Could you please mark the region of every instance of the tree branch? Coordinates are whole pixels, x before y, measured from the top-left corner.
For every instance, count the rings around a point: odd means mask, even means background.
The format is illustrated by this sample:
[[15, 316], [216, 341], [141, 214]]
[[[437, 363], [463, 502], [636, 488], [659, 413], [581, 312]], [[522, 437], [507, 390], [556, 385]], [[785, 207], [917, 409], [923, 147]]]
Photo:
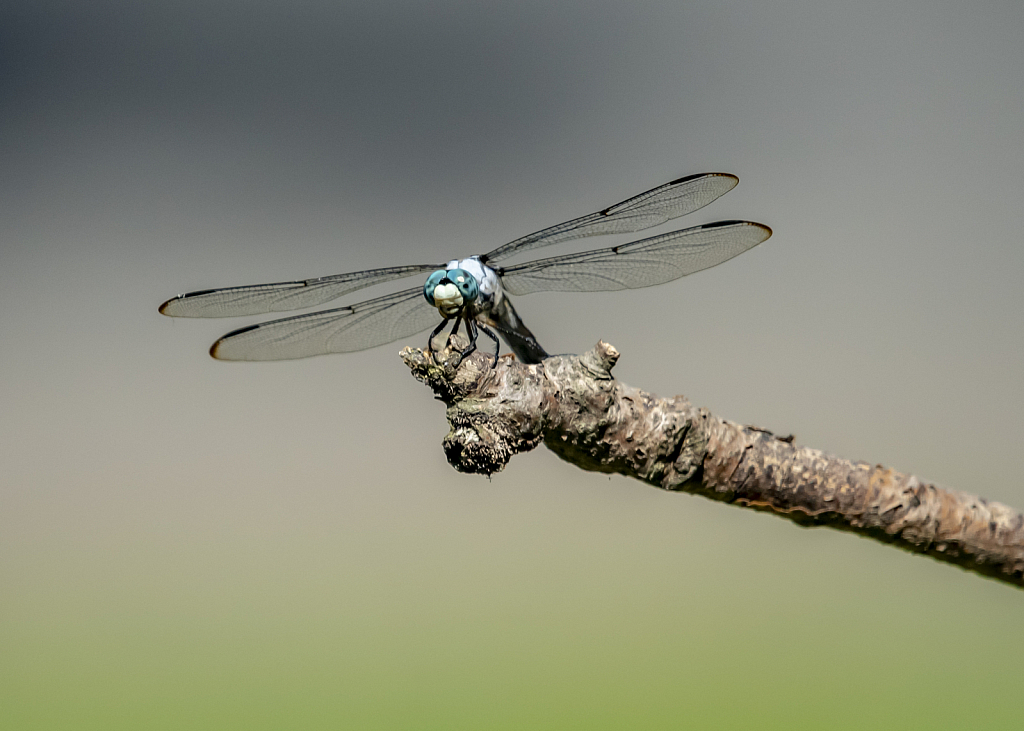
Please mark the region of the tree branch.
[[666, 490], [687, 492], [746, 507], [773, 512], [804, 526], [825, 526], [846, 530], [1019, 586], [1024, 586], [1024, 515], [1004, 505], [963, 493], [945, 490], [882, 466], [846, 460], [794, 444], [791, 437], [777, 437], [768, 431], [730, 422], [692, 405], [685, 397], [660, 398], [615, 380], [610, 373], [620, 354], [604, 341], [582, 356], [554, 356], [537, 365], [525, 365], [505, 356], [492, 369], [493, 355], [476, 352], [456, 367], [458, 340], [430, 360], [422, 350], [405, 347], [400, 355], [415, 377], [428, 385], [446, 405], [450, 430], [442, 443], [449, 462], [460, 472], [490, 474], [501, 471], [514, 454], [533, 449], [542, 442], [565, 461], [587, 470], [626, 475]]

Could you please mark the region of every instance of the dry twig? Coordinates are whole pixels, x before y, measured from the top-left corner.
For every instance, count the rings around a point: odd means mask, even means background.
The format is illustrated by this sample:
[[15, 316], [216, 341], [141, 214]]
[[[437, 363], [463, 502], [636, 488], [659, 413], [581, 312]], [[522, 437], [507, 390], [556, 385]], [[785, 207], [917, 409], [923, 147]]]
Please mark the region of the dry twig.
[[833, 457], [762, 429], [729, 422], [693, 405], [684, 397], [660, 398], [617, 381], [609, 373], [620, 355], [611, 345], [601, 342], [582, 356], [554, 356], [537, 365], [526, 365], [505, 357], [492, 369], [492, 355], [477, 352], [454, 368], [457, 357], [449, 349], [436, 354], [436, 364], [417, 349], [404, 348], [401, 355], [415, 377], [427, 384], [446, 405], [450, 431], [443, 441], [448, 461], [461, 472], [490, 474], [502, 470], [512, 456], [543, 443], [563, 459], [587, 470], [622, 474], [667, 490], [687, 492], [742, 506], [774, 512], [804, 526], [826, 526], [850, 531], [958, 565], [964, 569], [1024, 587], [1024, 515], [1010, 507], [968, 494], [946, 490], [885, 467]]

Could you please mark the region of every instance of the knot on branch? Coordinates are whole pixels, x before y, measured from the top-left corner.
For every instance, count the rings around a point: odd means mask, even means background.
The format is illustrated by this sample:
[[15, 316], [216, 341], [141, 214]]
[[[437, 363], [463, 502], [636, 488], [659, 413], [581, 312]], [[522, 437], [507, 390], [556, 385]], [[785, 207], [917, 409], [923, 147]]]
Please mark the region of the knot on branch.
[[495, 364], [494, 354], [477, 351], [462, 360], [459, 355], [468, 343], [460, 336], [454, 336], [443, 350], [429, 354], [424, 350], [406, 347], [399, 354], [417, 379], [429, 386], [448, 407], [446, 414], [451, 429], [442, 442], [448, 462], [460, 472], [490, 475], [503, 469], [514, 454], [535, 448], [542, 440], [543, 420], [538, 418], [537, 403], [523, 404], [523, 398], [537, 393], [537, 386], [544, 378], [542, 365], [526, 365], [518, 362], [511, 356], [500, 357]]
[[611, 370], [617, 362], [620, 355], [616, 348], [610, 344], [600, 340], [593, 349], [579, 357], [580, 364], [596, 379], [611, 379]]
[[[513, 455], [536, 448], [555, 429], [560, 447], [592, 440], [592, 436], [570, 439], [560, 426], [566, 421], [566, 407], [577, 420], [583, 413], [607, 411], [612, 383], [611, 370], [620, 355], [611, 344], [601, 342], [582, 356], [568, 355], [551, 357], [540, 364], [529, 365], [518, 362], [511, 356], [500, 357], [496, 364], [492, 354], [478, 351], [461, 360], [459, 354], [467, 342], [456, 335], [445, 349], [430, 354], [421, 349], [404, 348], [400, 355], [415, 377], [430, 387], [447, 406], [447, 419], [451, 427], [442, 444], [449, 462], [460, 472], [490, 474], [503, 470]], [[596, 419], [592, 416], [585, 421], [592, 428]]]

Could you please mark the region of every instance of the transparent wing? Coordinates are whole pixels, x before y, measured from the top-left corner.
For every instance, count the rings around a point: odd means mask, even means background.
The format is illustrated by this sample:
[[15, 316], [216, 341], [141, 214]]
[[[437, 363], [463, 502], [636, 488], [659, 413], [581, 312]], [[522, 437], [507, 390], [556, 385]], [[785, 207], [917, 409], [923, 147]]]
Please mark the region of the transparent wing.
[[294, 310], [321, 304], [366, 287], [416, 274], [429, 273], [444, 267], [444, 265], [412, 265], [368, 270], [305, 280], [197, 291], [180, 295], [165, 302], [159, 310], [162, 314], [175, 317], [223, 317], [259, 314]]
[[597, 235], [635, 232], [659, 225], [675, 218], [691, 213], [712, 202], [735, 187], [740, 180], [734, 175], [721, 173], [706, 173], [681, 178], [643, 193], [611, 207], [534, 233], [498, 247], [481, 258], [485, 261], [493, 262], [530, 250], [574, 239]]
[[668, 233], [619, 246], [539, 260], [503, 268], [500, 272], [504, 289], [510, 293], [517, 295], [540, 291], [602, 291], [641, 288], [664, 283], [720, 264], [748, 250], [770, 237], [771, 229], [761, 224], [742, 221], [723, 221]]
[[276, 320], [233, 331], [219, 339], [210, 350], [212, 357], [223, 360], [260, 361], [293, 359], [331, 353], [359, 351], [394, 341], [427, 329], [439, 321], [439, 313], [423, 299], [422, 288], [416, 287], [349, 306]]

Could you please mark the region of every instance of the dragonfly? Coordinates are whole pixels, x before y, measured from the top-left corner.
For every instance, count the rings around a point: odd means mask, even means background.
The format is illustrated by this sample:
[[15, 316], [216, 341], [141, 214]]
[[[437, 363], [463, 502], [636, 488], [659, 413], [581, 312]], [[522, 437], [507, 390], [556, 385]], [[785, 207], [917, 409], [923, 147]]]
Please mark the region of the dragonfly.
[[502, 338], [521, 362], [534, 364], [550, 357], [517, 313], [509, 297], [544, 291], [587, 292], [642, 288], [662, 284], [721, 264], [771, 237], [770, 227], [750, 221], [726, 220], [678, 230], [612, 247], [503, 265], [506, 259], [551, 245], [590, 236], [629, 233], [649, 229], [702, 208], [736, 187], [740, 179], [728, 173], [703, 173], [674, 180], [599, 211], [546, 228], [500, 246], [485, 254], [439, 264], [387, 267], [303, 280], [193, 291], [166, 300], [158, 310], [166, 316], [202, 318], [245, 316], [302, 309], [320, 305], [367, 287], [411, 276], [429, 274], [425, 284], [346, 306], [263, 322], [231, 331], [213, 343], [209, 353], [216, 359], [231, 361], [271, 361], [364, 350], [414, 335], [433, 326], [426, 349], [431, 355], [435, 338], [451, 321], [455, 321], [447, 343], [464, 324], [469, 345], [459, 352], [459, 362], [475, 350], [479, 332], [483, 332], [496, 346], [493, 364], [497, 364]]

